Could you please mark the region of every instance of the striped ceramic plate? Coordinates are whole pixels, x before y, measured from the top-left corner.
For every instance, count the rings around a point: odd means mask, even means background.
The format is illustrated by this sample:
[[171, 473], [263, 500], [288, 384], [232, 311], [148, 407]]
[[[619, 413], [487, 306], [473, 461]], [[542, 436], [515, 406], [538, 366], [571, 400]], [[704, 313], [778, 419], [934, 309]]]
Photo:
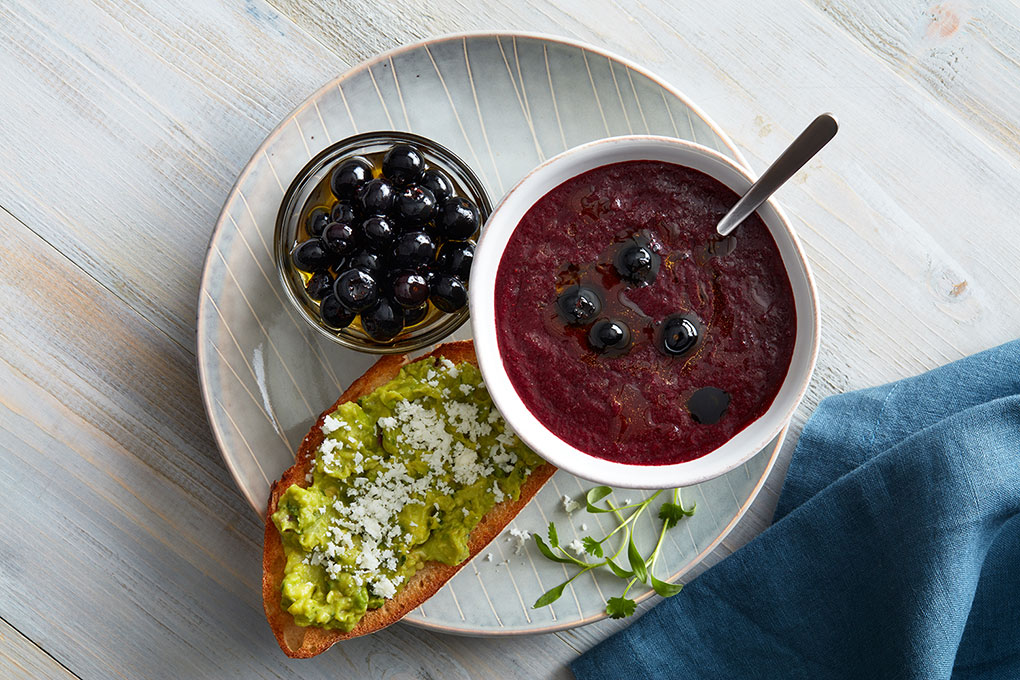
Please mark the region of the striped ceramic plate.
[[[495, 203], [524, 174], [545, 159], [565, 149], [597, 138], [630, 133], [665, 134], [696, 141], [743, 161], [723, 133], [680, 93], [641, 68], [596, 48], [555, 38], [515, 34], [473, 34], [445, 37], [391, 51], [357, 67], [320, 89], [271, 133], [242, 172], [225, 205], [211, 241], [201, 286], [198, 327], [200, 380], [212, 427], [226, 463], [247, 499], [260, 513], [266, 502], [271, 481], [293, 462], [293, 452], [319, 412], [374, 361], [374, 357], [334, 346], [307, 327], [286, 303], [270, 252], [275, 219], [286, 186], [307, 161], [326, 145], [353, 134], [373, 130], [405, 130], [429, 137], [450, 148], [473, 166]], [[547, 561], [530, 545], [519, 553], [501, 536], [427, 603], [406, 618], [414, 624], [451, 632], [485, 635], [537, 632], [568, 628], [602, 618], [606, 598], [620, 594], [619, 581], [612, 575], [592, 572], [575, 581], [553, 605], [534, 610], [530, 604], [569, 575], [566, 566]], [[697, 513], [669, 532], [656, 572], [677, 580], [726, 536], [764, 483], [779, 447], [779, 441], [724, 477], [684, 490], [685, 501], [697, 503]], [[562, 496], [582, 498], [588, 483], [560, 471], [513, 523], [516, 528], [542, 532], [549, 521], [557, 522], [561, 543], [611, 528], [608, 516], [565, 511]], [[637, 529], [638, 542], [650, 547], [656, 539], [658, 520], [643, 518]], [[617, 494], [621, 499], [645, 497], [637, 491]]]

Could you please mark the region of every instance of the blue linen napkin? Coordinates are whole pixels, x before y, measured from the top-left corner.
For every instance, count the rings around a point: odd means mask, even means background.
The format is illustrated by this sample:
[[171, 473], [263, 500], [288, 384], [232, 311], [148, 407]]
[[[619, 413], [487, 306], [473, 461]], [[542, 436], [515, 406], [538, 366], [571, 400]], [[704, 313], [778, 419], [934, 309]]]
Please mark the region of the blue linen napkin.
[[910, 379], [825, 399], [804, 428], [791, 462], [772, 527], [625, 629], [576, 659], [571, 666], [578, 680], [618, 678], [791, 678], [961, 678], [1020, 678], [1020, 341], [1015, 341]]

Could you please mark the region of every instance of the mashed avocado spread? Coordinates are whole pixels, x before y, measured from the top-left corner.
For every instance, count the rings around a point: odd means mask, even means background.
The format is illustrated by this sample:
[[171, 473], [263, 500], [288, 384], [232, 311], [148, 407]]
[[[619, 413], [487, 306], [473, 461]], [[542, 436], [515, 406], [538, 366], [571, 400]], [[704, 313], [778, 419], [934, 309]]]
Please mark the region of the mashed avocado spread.
[[285, 574], [282, 585], [282, 604], [298, 625], [351, 630], [369, 609], [377, 608], [394, 596], [428, 559], [454, 565], [468, 558], [467, 536], [484, 514], [507, 497], [518, 498], [525, 478], [542, 461], [519, 440], [495, 409], [475, 365], [440, 359], [419, 361], [404, 367], [396, 378], [356, 402], [346, 402], [326, 418], [322, 428], [325, 437], [317, 453], [307, 489], [294, 484], [285, 491], [272, 518], [280, 532], [286, 556]]

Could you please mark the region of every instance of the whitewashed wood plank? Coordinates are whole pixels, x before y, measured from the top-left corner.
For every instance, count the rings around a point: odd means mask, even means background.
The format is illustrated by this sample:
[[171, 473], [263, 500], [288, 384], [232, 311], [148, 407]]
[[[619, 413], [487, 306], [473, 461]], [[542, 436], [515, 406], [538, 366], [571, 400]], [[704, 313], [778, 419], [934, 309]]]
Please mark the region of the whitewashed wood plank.
[[5, 144], [0, 147], [0, 203], [93, 276], [151, 319], [183, 347], [192, 348], [198, 280], [210, 232], [225, 197], [240, 170], [266, 134], [309, 93], [351, 64], [330, 52], [259, 0], [242, 3], [173, 2], [163, 3], [26, 1], [0, 5], [0, 115], [3, 119]]
[[[0, 496], [13, 512], [0, 513], [0, 597], [7, 620], [82, 677], [174, 678], [183, 677], [282, 678], [297, 672], [308, 678], [331, 678], [340, 668], [353, 677], [379, 678], [401, 673], [423, 677], [514, 677], [562, 677], [573, 650], [553, 636], [479, 642], [401, 626], [345, 644], [311, 662], [289, 662], [276, 646], [261, 608], [261, 524], [232, 487], [208, 435], [194, 380], [193, 360], [181, 348], [6, 213], [0, 212], [0, 240], [11, 250], [0, 273], [0, 314], [5, 320], [0, 336]], [[31, 287], [23, 284], [41, 266], [52, 275]], [[46, 305], [47, 300], [63, 296], [65, 305]]]
[[71, 680], [77, 677], [62, 666], [58, 662], [0, 618], [0, 676], [8, 680]]
[[1015, 79], [1003, 78], [1003, 73], [1015, 73], [1020, 57], [1020, 15], [1016, 4], [1007, 0], [994, 0], [976, 3], [953, 0], [935, 3], [924, 0], [890, 3], [874, 0], [851, 2], [844, 0], [810, 0], [828, 17], [881, 59], [896, 75], [917, 86], [930, 96], [931, 101], [977, 131], [991, 147], [1001, 147], [1000, 151], [1015, 157], [1020, 150], [1020, 132], [1016, 112], [1020, 104], [1020, 87]]

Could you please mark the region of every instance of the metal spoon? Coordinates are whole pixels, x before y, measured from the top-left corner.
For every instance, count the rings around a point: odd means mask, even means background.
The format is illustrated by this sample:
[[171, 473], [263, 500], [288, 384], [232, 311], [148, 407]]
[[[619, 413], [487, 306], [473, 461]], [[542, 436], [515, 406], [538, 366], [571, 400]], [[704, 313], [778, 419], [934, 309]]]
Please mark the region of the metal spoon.
[[787, 181], [833, 138], [839, 127], [836, 119], [831, 113], [823, 113], [807, 126], [804, 130], [748, 190], [718, 223], [717, 232], [722, 236], [727, 236], [744, 220], [752, 214], [782, 185]]

